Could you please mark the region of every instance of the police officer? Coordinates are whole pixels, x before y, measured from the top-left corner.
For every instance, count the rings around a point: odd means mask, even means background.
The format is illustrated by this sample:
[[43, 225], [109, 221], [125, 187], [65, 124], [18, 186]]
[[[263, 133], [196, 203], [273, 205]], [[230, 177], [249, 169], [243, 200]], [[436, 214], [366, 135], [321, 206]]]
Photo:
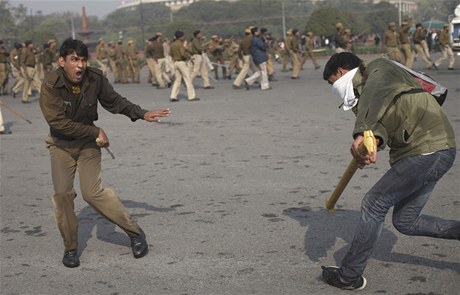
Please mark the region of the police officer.
[[200, 30], [197, 30], [193, 33], [194, 37], [190, 45], [190, 50], [192, 55], [191, 60], [193, 64], [191, 76], [191, 82], [193, 83], [194, 80], [199, 74], [203, 80], [203, 85], [204, 89], [210, 89], [214, 88], [210, 85], [208, 69], [206, 64], [204, 61], [202, 54], [206, 52], [206, 48], [203, 45], [202, 39], [202, 34]]
[[402, 56], [402, 60], [404, 65], [409, 68], [412, 68], [413, 62], [413, 55], [410, 44], [409, 31], [410, 27], [408, 22], [405, 21], [401, 23], [400, 33], [399, 31]]
[[132, 82], [136, 83], [140, 83], [140, 72], [138, 62], [138, 55], [134, 40], [129, 40], [128, 42], [128, 46], [126, 49], [126, 56], [128, 60], [128, 68], [130, 72], [130, 76], [132, 77]]
[[20, 61], [22, 72], [24, 76], [24, 86], [22, 98], [22, 103], [29, 103], [29, 96], [33, 86], [38, 92], [40, 92], [41, 82], [38, 78], [36, 67], [36, 60], [33, 41], [27, 40], [25, 43], [25, 47]]
[[396, 25], [393, 21], [388, 24], [388, 30], [384, 33], [383, 38], [383, 45], [386, 50], [386, 54], [387, 54], [389, 59], [394, 61], [401, 62], [401, 53], [399, 48], [400, 42], [399, 34], [396, 30]]
[[451, 47], [449, 43], [449, 39], [448, 35], [449, 31], [449, 24], [444, 24], [443, 29], [439, 37], [439, 42], [442, 53], [442, 56], [435, 62], [435, 66], [437, 67], [443, 62], [447, 59], [449, 59], [448, 70], [453, 70], [454, 68], [453, 67], [455, 62], [455, 58]]
[[6, 95], [8, 94], [8, 76], [9, 72], [7, 63], [8, 63], [9, 54], [3, 44], [3, 40], [0, 40], [0, 88], [1, 94]]
[[105, 47], [105, 40], [104, 38], [100, 38], [98, 41], [98, 45], [96, 47], [96, 61], [102, 71], [105, 77], [106, 75], [107, 77], [107, 56], [108, 58], [107, 50]]
[[64, 242], [64, 255], [62, 261], [66, 267], [78, 267], [80, 263], [78, 255], [78, 220], [74, 210], [74, 201], [76, 194], [74, 187], [74, 178], [78, 168], [81, 192], [84, 200], [103, 216], [120, 227], [130, 237], [133, 256], [137, 258], [145, 256], [148, 252], [148, 246], [144, 232], [130, 216], [113, 190], [103, 187], [101, 183], [101, 148], [109, 146], [109, 140], [104, 130], [94, 125], [98, 117], [96, 106], [99, 104], [111, 113], [120, 113], [125, 115], [133, 121], [140, 119], [150, 122], [159, 122], [159, 117], [165, 117], [171, 115], [169, 109], [163, 109], [147, 111], [129, 101], [114, 91], [112, 87], [101, 71], [87, 66], [88, 56], [88, 50], [85, 44], [79, 40], [67, 39], [60, 48], [59, 68], [52, 72], [43, 83], [40, 99], [40, 106], [43, 114], [50, 128], [50, 133], [46, 140], [50, 152], [52, 177], [54, 189], [52, 200], [53, 207], [58, 227]]

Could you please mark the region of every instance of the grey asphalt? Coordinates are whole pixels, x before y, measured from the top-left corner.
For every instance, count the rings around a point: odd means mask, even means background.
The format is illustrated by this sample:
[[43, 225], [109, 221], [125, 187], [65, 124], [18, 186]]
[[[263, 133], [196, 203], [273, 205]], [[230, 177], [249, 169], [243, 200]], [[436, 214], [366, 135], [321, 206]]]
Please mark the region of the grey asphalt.
[[[291, 80], [289, 73], [281, 73], [276, 63], [278, 81], [271, 83], [272, 90], [233, 90], [229, 80], [215, 81], [213, 90], [195, 89], [202, 101], [189, 103], [183, 95], [178, 103], [169, 103], [169, 90], [158, 90], [146, 83], [145, 67], [141, 84], [115, 85], [117, 91], [147, 109], [170, 107], [173, 114], [157, 125], [141, 121], [133, 123], [123, 115], [112, 115], [101, 108], [98, 124], [108, 134], [115, 159], [103, 152], [103, 184], [116, 190], [125, 205], [147, 234], [151, 250], [145, 258], [133, 259], [127, 235], [99, 215], [82, 200], [76, 181], [78, 195], [74, 205], [80, 221], [79, 238], [80, 267], [71, 270], [62, 265], [63, 244], [51, 208], [52, 185], [48, 152], [43, 140], [47, 133], [47, 126], [41, 114], [36, 95], [28, 106], [8, 95], [0, 98], [32, 121], [31, 126], [3, 108], [3, 117], [13, 134], [0, 136], [1, 191], [0, 260], [1, 294], [351, 294], [326, 285], [321, 279], [321, 265], [337, 265], [344, 254], [352, 237], [363, 195], [389, 168], [387, 150], [380, 153], [378, 163], [357, 172], [338, 203], [336, 212], [328, 214], [323, 205], [350, 161], [349, 149], [354, 114], [337, 109], [341, 102], [322, 78], [322, 70], [314, 71], [309, 60], [299, 80]], [[460, 294], [460, 245], [458, 241], [403, 236], [393, 228], [389, 214], [378, 244], [365, 272], [369, 284], [361, 294]], [[460, 219], [460, 156], [454, 166], [438, 184], [424, 212], [450, 219]], [[448, 71], [445, 63], [439, 71], [425, 71], [451, 90], [443, 108], [454, 126], [458, 142], [460, 135], [460, 59], [457, 55], [456, 71]], [[415, 63], [415, 70], [425, 70], [420, 60]], [[378, 56], [364, 56], [369, 60]], [[326, 58], [319, 62], [324, 67]]]

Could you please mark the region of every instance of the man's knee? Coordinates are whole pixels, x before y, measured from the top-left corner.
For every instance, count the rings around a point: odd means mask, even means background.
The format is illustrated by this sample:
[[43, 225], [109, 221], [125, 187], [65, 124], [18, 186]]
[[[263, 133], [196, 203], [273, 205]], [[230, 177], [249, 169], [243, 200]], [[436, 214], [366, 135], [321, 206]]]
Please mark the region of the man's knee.
[[368, 192], [364, 197], [361, 204], [361, 209], [364, 218], [373, 219], [371, 220], [379, 221], [384, 219], [388, 211], [391, 206], [386, 200], [387, 199], [384, 195]]
[[415, 223], [415, 219], [411, 219], [406, 216], [393, 216], [392, 222], [394, 227], [401, 233], [407, 235], [412, 235], [413, 231], [413, 224]]

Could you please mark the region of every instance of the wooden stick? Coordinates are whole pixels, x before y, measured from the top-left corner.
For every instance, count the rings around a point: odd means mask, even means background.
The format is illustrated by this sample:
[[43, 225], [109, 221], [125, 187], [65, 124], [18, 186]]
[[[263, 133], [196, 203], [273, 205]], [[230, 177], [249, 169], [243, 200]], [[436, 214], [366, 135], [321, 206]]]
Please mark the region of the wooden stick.
[[[348, 166], [337, 185], [332, 194], [329, 198], [326, 198], [326, 208], [330, 214], [335, 210], [335, 205], [337, 201], [340, 197], [346, 187], [358, 168], [358, 166], [354, 157], [350, 162]], [[359, 153], [362, 155], [367, 155], [368, 151], [373, 152], [376, 147], [376, 142], [374, 137], [372, 131], [364, 131], [364, 139], [363, 143], [359, 148]]]
[[33, 123], [29, 120], [23, 115], [13, 109], [2, 101], [0, 101], [0, 105], [4, 107], [4, 108], [8, 110], [20, 118], [26, 121], [27, 123], [31, 124]]

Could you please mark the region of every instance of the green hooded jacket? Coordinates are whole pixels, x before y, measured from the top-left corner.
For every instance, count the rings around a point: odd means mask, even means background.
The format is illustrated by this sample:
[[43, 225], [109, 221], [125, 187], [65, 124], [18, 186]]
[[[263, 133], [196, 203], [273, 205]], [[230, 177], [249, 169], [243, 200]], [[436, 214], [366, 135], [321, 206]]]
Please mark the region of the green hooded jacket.
[[356, 120], [353, 132], [353, 138], [369, 129], [373, 131], [374, 135], [380, 139], [380, 148], [383, 149], [386, 145], [390, 147], [390, 165], [402, 158], [415, 155], [430, 153], [455, 147], [455, 138], [453, 129], [441, 107], [430, 93], [425, 92], [420, 84], [412, 75], [390, 61], [382, 58], [378, 58], [365, 65], [365, 69], [362, 73], [358, 70], [353, 79], [353, 86], [358, 98], [358, 103], [353, 109], [356, 115]]

